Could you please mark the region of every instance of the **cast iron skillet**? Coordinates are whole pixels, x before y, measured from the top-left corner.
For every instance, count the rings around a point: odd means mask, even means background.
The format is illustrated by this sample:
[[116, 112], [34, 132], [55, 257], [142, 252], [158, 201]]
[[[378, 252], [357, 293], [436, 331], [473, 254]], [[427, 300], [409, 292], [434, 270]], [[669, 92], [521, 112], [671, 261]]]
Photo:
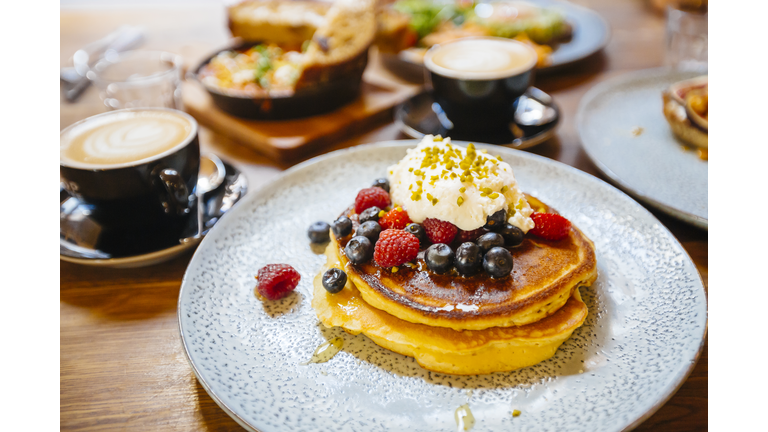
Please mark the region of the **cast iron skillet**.
[[194, 69], [187, 74], [187, 79], [194, 80], [201, 84], [211, 96], [216, 106], [229, 114], [246, 119], [279, 120], [301, 118], [328, 112], [336, 109], [356, 99], [360, 92], [363, 72], [367, 64], [368, 55], [366, 50], [357, 57], [349, 62], [342, 75], [332, 80], [321, 81], [316, 84], [297, 90], [291, 94], [271, 95], [252, 97], [235, 93], [204, 84], [199, 77], [200, 70], [214, 57], [223, 51], [247, 49], [260, 43], [251, 41], [245, 42], [236, 38], [229, 46], [209, 56]]

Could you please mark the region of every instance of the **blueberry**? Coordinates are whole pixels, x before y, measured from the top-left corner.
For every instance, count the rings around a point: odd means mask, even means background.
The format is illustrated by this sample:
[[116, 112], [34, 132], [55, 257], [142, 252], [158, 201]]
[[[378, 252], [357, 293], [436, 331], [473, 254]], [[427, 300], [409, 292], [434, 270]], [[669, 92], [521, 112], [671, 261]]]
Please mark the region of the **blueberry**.
[[362, 212], [359, 217], [359, 220], [361, 224], [369, 221], [373, 221], [377, 222], [379, 219], [379, 214], [381, 211], [380, 207], [372, 206]]
[[308, 230], [308, 236], [312, 243], [323, 243], [329, 241], [329, 234], [330, 226], [328, 223], [321, 221], [317, 221], [310, 226]]
[[380, 179], [376, 179], [372, 185], [374, 187], [379, 187], [383, 189], [387, 192], [391, 191], [390, 190], [390, 185], [387, 179], [385, 178], [378, 178]]
[[503, 228], [498, 233], [501, 234], [505, 241], [506, 246], [511, 247], [519, 246], [522, 243], [524, 235], [523, 231], [519, 228], [513, 225], [506, 223]]
[[368, 221], [360, 225], [355, 233], [355, 236], [363, 236], [369, 239], [374, 245], [378, 239], [381, 232], [382, 232], [382, 228], [377, 222], [373, 221]]
[[493, 278], [502, 278], [508, 276], [512, 270], [513, 266], [513, 258], [510, 252], [506, 249], [502, 247], [494, 247], [486, 253], [483, 259], [483, 266], [486, 272]]
[[487, 221], [484, 227], [489, 230], [494, 232], [499, 230], [503, 227], [506, 222], [506, 210], [503, 209], [496, 212], [487, 218]]
[[431, 245], [426, 251], [425, 256], [425, 261], [429, 269], [436, 273], [444, 273], [450, 270], [453, 264], [454, 258], [454, 253], [447, 244], [439, 243]]
[[347, 276], [345, 272], [337, 268], [331, 268], [325, 272], [322, 278], [322, 284], [325, 289], [331, 294], [335, 294], [341, 291], [344, 287], [347, 281]]
[[479, 237], [476, 241], [477, 245], [479, 246], [483, 253], [487, 253], [491, 249], [495, 247], [500, 247], [504, 246], [505, 242], [503, 237], [499, 234], [494, 232], [489, 232]]
[[373, 244], [367, 237], [361, 236], [354, 236], [347, 244], [344, 250], [347, 257], [352, 264], [360, 264], [370, 260], [373, 255]]
[[332, 223], [331, 229], [334, 235], [338, 240], [348, 235], [352, 232], [352, 222], [349, 218], [345, 216], [341, 216]]
[[407, 232], [411, 233], [419, 239], [420, 244], [423, 244], [427, 239], [426, 233], [423, 227], [416, 223], [410, 223], [403, 229]]
[[464, 276], [470, 276], [478, 272], [482, 266], [482, 255], [479, 246], [471, 242], [465, 242], [457, 248], [455, 255], [454, 265], [460, 274]]

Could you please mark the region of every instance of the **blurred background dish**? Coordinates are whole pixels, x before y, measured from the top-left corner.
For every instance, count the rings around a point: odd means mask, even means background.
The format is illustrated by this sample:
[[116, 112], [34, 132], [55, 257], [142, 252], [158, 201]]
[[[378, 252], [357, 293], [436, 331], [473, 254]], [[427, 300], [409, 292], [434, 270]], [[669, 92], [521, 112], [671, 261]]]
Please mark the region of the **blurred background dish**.
[[576, 117], [577, 127], [582, 144], [588, 156], [609, 179], [636, 198], [673, 216], [703, 229], [708, 228], [708, 164], [700, 152], [686, 147], [685, 143], [676, 138], [664, 115], [662, 93], [674, 83], [699, 76], [697, 71], [677, 71], [666, 68], [660, 68], [629, 73], [604, 82], [592, 88], [581, 101]]
[[305, 117], [330, 111], [350, 102], [359, 95], [362, 77], [368, 61], [368, 50], [375, 37], [374, 0], [338, 0], [331, 4], [309, 1], [281, 2], [257, 0], [238, 3], [228, 9], [229, 27], [233, 37], [243, 40], [207, 59], [190, 75], [203, 84], [219, 108], [228, 113], [242, 118], [274, 120]]
[[[296, 83], [301, 53], [272, 43], [238, 42], [211, 56], [188, 74], [188, 78], [201, 83], [217, 107], [228, 114], [247, 119], [276, 120], [306, 117], [332, 111], [352, 101], [359, 96], [363, 72], [367, 63], [367, 51], [358, 58], [359, 63], [357, 68], [334, 80], [319, 82], [303, 88], [296, 88]], [[261, 58], [264, 66], [260, 72], [253, 72]], [[245, 80], [237, 77], [247, 75]], [[223, 65], [231, 63], [229, 68]]]
[[[537, 72], [547, 72], [586, 58], [602, 49], [608, 42], [610, 33], [608, 24], [600, 15], [586, 8], [559, 0], [540, 0], [526, 1], [506, 0], [484, 1], [440, 0], [398, 0], [381, 9], [378, 16], [380, 30], [377, 36], [376, 43], [383, 55], [383, 61], [392, 70], [415, 79], [422, 73], [422, 59], [426, 49], [435, 44], [463, 37], [478, 36], [508, 37], [527, 43], [537, 51], [539, 59], [537, 66]], [[405, 28], [396, 33], [393, 28]]]
[[677, 82], [669, 86], [663, 93], [664, 108], [663, 112], [674, 134], [684, 143], [698, 148], [699, 155], [703, 160], [708, 160], [708, 75], [698, 77]]

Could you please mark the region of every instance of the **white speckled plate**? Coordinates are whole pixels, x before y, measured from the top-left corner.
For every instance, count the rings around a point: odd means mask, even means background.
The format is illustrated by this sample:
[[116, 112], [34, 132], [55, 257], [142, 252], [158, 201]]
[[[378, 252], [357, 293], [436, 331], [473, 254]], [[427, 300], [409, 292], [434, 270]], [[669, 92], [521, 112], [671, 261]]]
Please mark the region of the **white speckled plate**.
[[[576, 122], [585, 151], [600, 170], [610, 179], [633, 196], [673, 216], [704, 229], [708, 229], [708, 163], [698, 157], [695, 151], [686, 150], [683, 145], [673, 134], [662, 112], [662, 91], [672, 83], [700, 75], [701, 72], [681, 72], [663, 68], [634, 72], [609, 80], [594, 87], [585, 95], [580, 104]], [[633, 134], [633, 130], [638, 127], [643, 129], [639, 135]]]
[[[311, 248], [305, 231], [316, 220], [332, 221], [352, 201], [359, 190], [385, 174], [386, 167], [402, 158], [415, 141], [392, 141], [334, 152], [294, 167], [269, 184], [251, 194], [220, 220], [199, 246], [182, 281], [178, 308], [180, 329], [184, 347], [196, 376], [215, 401], [246, 429], [262, 431], [407, 431], [457, 430], [453, 412], [467, 401], [477, 421], [474, 431], [524, 430], [529, 431], [618, 431], [636, 426], [662, 405], [684, 381], [697, 360], [707, 325], [707, 305], [701, 278], [685, 251], [665, 227], [640, 205], [610, 185], [566, 165], [517, 150], [481, 145], [511, 164], [523, 189], [555, 207], [584, 231], [596, 244], [599, 276], [594, 285], [581, 291], [590, 313], [584, 326], [564, 343], [553, 358], [531, 367], [514, 372], [462, 377], [424, 371], [413, 359], [380, 348], [363, 335], [351, 336], [338, 329], [324, 329], [311, 307], [312, 280], [325, 261], [320, 248]], [[253, 295], [257, 270], [268, 263], [289, 263], [303, 276], [296, 292], [280, 301], [263, 303]], [[319, 345], [336, 335], [344, 337], [344, 349], [327, 363], [302, 365]], [[512, 418], [514, 408], [523, 414]]]

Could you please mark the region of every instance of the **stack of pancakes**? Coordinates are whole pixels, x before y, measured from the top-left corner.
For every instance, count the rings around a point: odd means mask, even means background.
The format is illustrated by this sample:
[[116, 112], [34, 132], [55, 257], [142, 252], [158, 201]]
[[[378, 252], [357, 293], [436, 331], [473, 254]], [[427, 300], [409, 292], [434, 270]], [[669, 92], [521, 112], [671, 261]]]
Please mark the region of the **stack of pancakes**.
[[[437, 372], [462, 375], [480, 374], [513, 370], [533, 365], [553, 356], [558, 347], [585, 321], [588, 311], [579, 294], [578, 286], [590, 286], [597, 276], [594, 244], [573, 225], [567, 238], [551, 242], [528, 234], [521, 245], [510, 250], [514, 259], [514, 269], [509, 277], [495, 280], [483, 272], [470, 277], [463, 277], [454, 271], [440, 275], [429, 271], [424, 261], [424, 250], [420, 252], [415, 262], [400, 266], [397, 272], [380, 267], [373, 260], [359, 265], [352, 264], [345, 256], [344, 247], [351, 236], [341, 239], [332, 238], [326, 250], [327, 264], [315, 279], [312, 305], [321, 321], [328, 327], [341, 327], [350, 334], [362, 333], [384, 348], [415, 358], [422, 367]], [[348, 281], [341, 293], [329, 294], [321, 284], [322, 274], [332, 266], [347, 272]], [[554, 212], [544, 204], [528, 195], [530, 206], [537, 212]], [[355, 231], [358, 225], [358, 215], [351, 209], [344, 212], [352, 219]]]

